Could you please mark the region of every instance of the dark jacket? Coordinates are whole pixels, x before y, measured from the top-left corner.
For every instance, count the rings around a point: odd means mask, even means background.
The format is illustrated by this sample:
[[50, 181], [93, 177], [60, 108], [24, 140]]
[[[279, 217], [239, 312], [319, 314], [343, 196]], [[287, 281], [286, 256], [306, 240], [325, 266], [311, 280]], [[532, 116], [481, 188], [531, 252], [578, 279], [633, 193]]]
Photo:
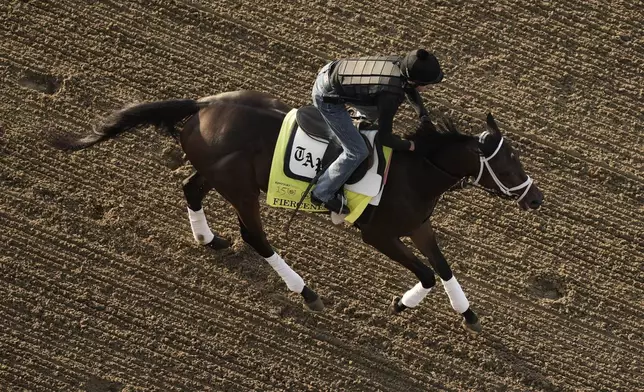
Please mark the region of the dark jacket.
[[387, 57], [370, 57], [338, 60], [330, 68], [330, 79], [336, 94], [348, 104], [354, 104], [358, 107], [371, 107], [377, 110], [377, 118], [370, 118], [370, 120], [377, 120], [379, 127], [379, 136], [382, 143], [396, 150], [408, 150], [411, 143], [393, 134], [393, 119], [400, 106], [406, 98], [420, 118], [428, 113], [417, 90], [408, 84], [400, 69], [401, 57], [389, 56]]

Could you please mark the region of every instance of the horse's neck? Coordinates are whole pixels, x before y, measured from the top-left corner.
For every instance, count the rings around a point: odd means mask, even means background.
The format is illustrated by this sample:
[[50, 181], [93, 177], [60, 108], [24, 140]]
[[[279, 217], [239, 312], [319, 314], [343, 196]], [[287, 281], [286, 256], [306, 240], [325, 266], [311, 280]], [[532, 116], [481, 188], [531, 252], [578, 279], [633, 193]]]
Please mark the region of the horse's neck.
[[416, 180], [423, 184], [416, 188], [422, 194], [423, 198], [434, 199], [455, 185], [463, 178], [476, 175], [478, 171], [479, 158], [475, 151], [477, 147], [468, 143], [458, 143], [447, 147], [438, 152], [434, 153], [431, 159], [423, 161], [423, 168], [418, 175], [422, 178]]
[[477, 151], [476, 140], [472, 138], [471, 142], [456, 143], [434, 153], [431, 157], [431, 161], [407, 152], [394, 152], [388, 183], [404, 193], [408, 192], [414, 195], [413, 199], [431, 204], [441, 195], [465, 177], [477, 175], [479, 162]]
[[453, 177], [457, 179], [456, 182], [466, 177], [474, 176], [475, 177], [478, 173], [480, 163], [479, 158], [476, 138], [462, 143], [456, 143], [443, 149], [432, 156], [432, 162], [441, 169]]

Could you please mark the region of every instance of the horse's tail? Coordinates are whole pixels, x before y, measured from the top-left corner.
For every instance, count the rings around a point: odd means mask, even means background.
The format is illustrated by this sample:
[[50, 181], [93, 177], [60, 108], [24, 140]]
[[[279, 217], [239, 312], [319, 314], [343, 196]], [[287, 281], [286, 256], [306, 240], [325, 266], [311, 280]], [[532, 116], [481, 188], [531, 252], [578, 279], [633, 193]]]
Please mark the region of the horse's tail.
[[121, 133], [141, 125], [154, 125], [170, 130], [174, 129], [174, 125], [183, 119], [198, 112], [200, 108], [208, 104], [189, 99], [182, 100], [171, 100], [143, 103], [126, 107], [108, 116], [101, 125], [95, 128], [91, 134], [79, 138], [75, 138], [64, 135], [53, 136], [51, 143], [54, 147], [65, 150], [78, 150], [86, 148], [102, 141], [116, 136]]

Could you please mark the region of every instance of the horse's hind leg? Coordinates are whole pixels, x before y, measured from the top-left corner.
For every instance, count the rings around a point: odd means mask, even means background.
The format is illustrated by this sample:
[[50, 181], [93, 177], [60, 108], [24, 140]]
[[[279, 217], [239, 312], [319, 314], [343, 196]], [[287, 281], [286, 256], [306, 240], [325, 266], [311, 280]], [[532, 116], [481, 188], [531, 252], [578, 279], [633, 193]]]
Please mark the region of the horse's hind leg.
[[230, 246], [229, 242], [213, 233], [209, 227], [206, 218], [202, 205], [202, 201], [204, 197], [213, 187], [206, 182], [205, 177], [196, 172], [183, 181], [183, 189], [188, 205], [188, 214], [194, 238], [199, 243], [217, 250], [226, 248]]
[[301, 295], [304, 299], [307, 306], [310, 310], [319, 311], [323, 310], [324, 306], [318, 295], [314, 291], [307, 287], [304, 281], [282, 258], [278, 253], [274, 251], [267, 239], [262, 227], [257, 197], [250, 199], [232, 204], [237, 209], [240, 226], [240, 230], [243, 240], [256, 250], [280, 276], [290, 290]]
[[248, 157], [231, 155], [216, 168], [208, 178], [215, 188], [236, 210], [240, 225], [240, 232], [243, 240], [252, 247], [259, 255], [263, 257], [282, 279], [290, 290], [302, 295], [308, 308], [315, 311], [321, 311], [324, 307], [322, 302], [316, 293], [305, 285], [304, 281], [282, 258], [271, 246], [266, 237], [261, 220], [259, 201], [259, 187], [256, 182], [255, 170], [249, 163]]

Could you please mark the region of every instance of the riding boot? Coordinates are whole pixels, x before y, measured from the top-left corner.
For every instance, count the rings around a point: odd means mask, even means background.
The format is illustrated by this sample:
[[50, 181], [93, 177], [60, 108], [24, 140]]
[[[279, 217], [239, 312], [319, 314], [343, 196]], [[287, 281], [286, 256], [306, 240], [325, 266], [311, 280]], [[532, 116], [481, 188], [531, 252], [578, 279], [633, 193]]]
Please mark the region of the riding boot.
[[346, 204], [346, 200], [341, 193], [337, 194], [327, 202], [324, 202], [319, 199], [311, 192], [311, 200], [313, 204], [317, 206], [322, 205], [329, 210], [338, 214], [343, 215], [349, 215], [350, 211]]

